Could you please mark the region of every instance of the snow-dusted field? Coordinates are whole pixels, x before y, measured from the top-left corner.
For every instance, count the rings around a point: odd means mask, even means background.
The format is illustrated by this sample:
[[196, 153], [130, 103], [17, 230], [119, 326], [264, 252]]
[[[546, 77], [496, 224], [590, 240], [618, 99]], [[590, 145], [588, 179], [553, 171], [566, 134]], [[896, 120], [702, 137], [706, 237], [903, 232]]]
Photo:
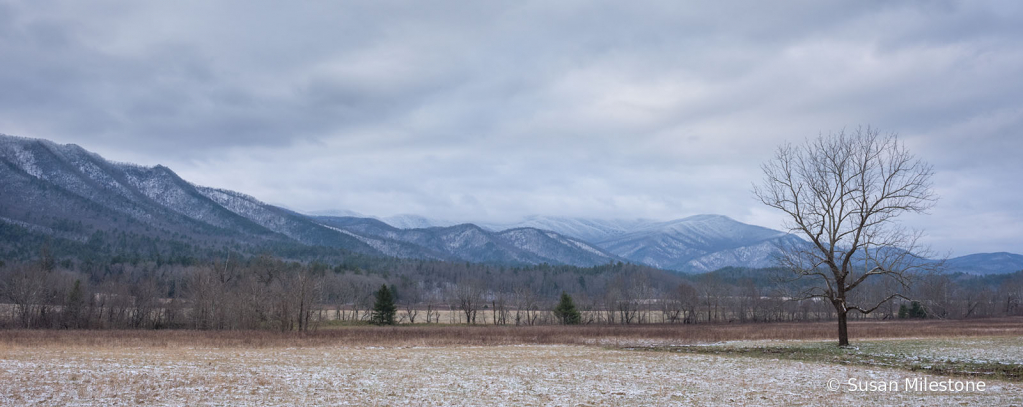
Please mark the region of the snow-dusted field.
[[949, 380], [945, 377], [921, 375], [905, 371], [729, 356], [612, 350], [593, 346], [535, 345], [479, 347], [468, 346], [392, 348], [307, 347], [301, 348], [194, 348], [173, 345], [136, 347], [110, 346], [0, 345], [0, 404], [5, 405], [503, 405], [872, 405], [1023, 405], [1023, 384], [987, 380], [985, 392], [944, 393], [911, 391], [875, 392], [828, 391], [828, 380], [902, 381], [906, 378]]
[[914, 357], [931, 360], [945, 360], [984, 363], [1006, 363], [1023, 364], [1023, 338], [1015, 337], [982, 337], [980, 338], [915, 340], [916, 339], [900, 339], [868, 341], [862, 341], [856, 344], [860, 352], [875, 355], [892, 355], [910, 358]]
[[[1023, 338], [1016, 336], [994, 336], [990, 337], [946, 338], [898, 338], [866, 340], [852, 340], [850, 352], [870, 356], [894, 357], [909, 360], [927, 360], [981, 363], [1023, 364]], [[737, 348], [766, 347], [834, 348], [833, 341], [765, 340], [754, 341], [731, 341], [715, 344], [715, 346]]]

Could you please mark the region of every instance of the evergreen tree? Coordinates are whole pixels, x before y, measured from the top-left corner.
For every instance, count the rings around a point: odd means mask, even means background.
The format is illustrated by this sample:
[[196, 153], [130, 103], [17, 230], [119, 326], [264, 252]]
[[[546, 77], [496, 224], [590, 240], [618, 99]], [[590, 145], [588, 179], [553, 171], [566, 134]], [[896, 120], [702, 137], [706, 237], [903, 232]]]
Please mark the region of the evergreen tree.
[[395, 323], [396, 306], [391, 291], [385, 283], [375, 294], [376, 300], [373, 307], [372, 322], [378, 325], [394, 325]]
[[577, 324], [581, 323], [581, 314], [576, 308], [571, 297], [567, 293], [563, 292], [561, 296], [560, 301], [553, 311], [555, 315], [561, 323], [566, 325]]
[[908, 307], [904, 304], [901, 304], [898, 313], [898, 319], [927, 319], [927, 313], [921, 304], [917, 301], [912, 301], [910, 307]]
[[909, 313], [910, 318], [919, 319], [923, 319], [927, 318], [927, 313], [918, 301], [913, 301], [910, 308]]

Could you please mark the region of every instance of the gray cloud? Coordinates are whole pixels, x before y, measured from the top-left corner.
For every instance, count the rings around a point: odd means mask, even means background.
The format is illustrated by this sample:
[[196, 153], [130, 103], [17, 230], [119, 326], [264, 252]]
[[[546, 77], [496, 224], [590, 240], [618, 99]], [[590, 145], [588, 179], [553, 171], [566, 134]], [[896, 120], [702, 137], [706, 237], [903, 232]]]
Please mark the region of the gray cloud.
[[777, 228], [781, 218], [757, 205], [748, 191], [775, 145], [865, 123], [900, 133], [915, 153], [937, 166], [936, 185], [942, 198], [930, 216], [906, 218], [906, 224], [928, 230], [927, 241], [940, 251], [1023, 251], [1019, 150], [1023, 150], [1023, 80], [1023, 7], [1007, 1], [857, 2], [838, 6], [814, 1], [726, 3], [618, 2], [355, 3], [195, 2], [138, 3], [53, 1], [0, 3], [0, 132], [77, 143], [115, 160], [168, 165], [193, 182], [238, 190], [297, 210], [348, 209], [371, 215], [410, 213], [459, 220], [505, 221], [533, 213], [606, 218], [674, 218], [700, 213], [719, 213]]

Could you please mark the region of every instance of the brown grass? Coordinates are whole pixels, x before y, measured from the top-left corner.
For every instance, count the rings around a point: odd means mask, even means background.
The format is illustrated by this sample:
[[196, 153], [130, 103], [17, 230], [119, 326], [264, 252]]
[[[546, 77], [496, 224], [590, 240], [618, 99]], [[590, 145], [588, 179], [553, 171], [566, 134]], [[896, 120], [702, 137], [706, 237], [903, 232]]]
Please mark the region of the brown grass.
[[953, 394], [928, 392], [869, 393], [825, 390], [828, 378], [857, 378], [898, 382], [910, 377], [943, 378], [893, 369], [693, 354], [609, 350], [583, 346], [529, 345], [524, 346], [468, 346], [397, 348], [278, 348], [260, 349], [150, 348], [140, 351], [115, 347], [50, 348], [38, 347], [0, 353], [0, 405], [77, 406], [132, 406], [137, 405], [324, 406], [347, 405], [370, 406], [408, 405], [417, 406], [481, 405], [490, 406], [644, 406], [687, 405], [710, 406], [833, 405], [848, 406], [911, 405], [941, 406], [960, 405], [1006, 406], [1023, 404], [1023, 384], [988, 380], [989, 391]]
[[[0, 405], [228, 405], [251, 406], [282, 405], [875, 405], [1023, 405], [1023, 384], [985, 378], [991, 391], [953, 394], [929, 392], [870, 393], [825, 390], [828, 379], [902, 381], [908, 378], [948, 379], [944, 377], [880, 366], [835, 363], [825, 360], [793, 360], [669, 352], [637, 352], [586, 346], [559, 346], [555, 344], [619, 346], [707, 343], [736, 340], [834, 339], [835, 322], [730, 325], [554, 326], [522, 327], [468, 326], [347, 326], [307, 333], [255, 331], [102, 331], [0, 330]], [[945, 346], [933, 353], [983, 357], [1014, 347], [1023, 332], [1023, 318], [958, 321], [857, 322], [850, 325], [853, 338], [964, 338], [880, 342], [908, 343], [917, 347]], [[816, 343], [823, 350], [838, 350]], [[915, 347], [914, 355], [927, 356]]]
[[[178, 347], [252, 347], [257, 348], [280, 347], [353, 347], [382, 346], [389, 347], [470, 345], [481, 346], [535, 344], [555, 344], [620, 346], [710, 343], [739, 340], [827, 340], [835, 338], [836, 322], [813, 322], [807, 323], [656, 325], [520, 326], [398, 326], [394, 327], [350, 326], [304, 333], [261, 331], [204, 331], [182, 330], [156, 331], [99, 331], [15, 330], [0, 331], [0, 350], [19, 347], [59, 346]], [[999, 336], [1023, 336], [1023, 318], [1007, 318], [967, 320], [884, 321], [850, 322], [851, 339]]]

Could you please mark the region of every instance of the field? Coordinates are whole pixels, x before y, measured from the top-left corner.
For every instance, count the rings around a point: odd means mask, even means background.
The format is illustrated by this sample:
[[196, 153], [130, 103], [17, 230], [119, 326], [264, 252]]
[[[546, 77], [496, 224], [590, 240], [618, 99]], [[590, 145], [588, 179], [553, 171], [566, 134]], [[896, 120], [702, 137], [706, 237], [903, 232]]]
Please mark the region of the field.
[[[933, 374], [924, 368], [939, 360], [972, 363], [974, 367], [1023, 365], [1023, 319], [853, 324], [854, 349], [834, 350], [829, 339], [831, 324], [792, 324], [618, 327], [346, 327], [303, 335], [261, 332], [133, 331], [0, 331], [0, 405], [599, 405], [1023, 405], [1023, 382], [1017, 377], [976, 372]], [[844, 387], [849, 378], [861, 382], [900, 383], [910, 380], [985, 382], [984, 391], [852, 391]], [[837, 392], [827, 389], [832, 378], [843, 383]], [[853, 360], [833, 359], [848, 354]]]

